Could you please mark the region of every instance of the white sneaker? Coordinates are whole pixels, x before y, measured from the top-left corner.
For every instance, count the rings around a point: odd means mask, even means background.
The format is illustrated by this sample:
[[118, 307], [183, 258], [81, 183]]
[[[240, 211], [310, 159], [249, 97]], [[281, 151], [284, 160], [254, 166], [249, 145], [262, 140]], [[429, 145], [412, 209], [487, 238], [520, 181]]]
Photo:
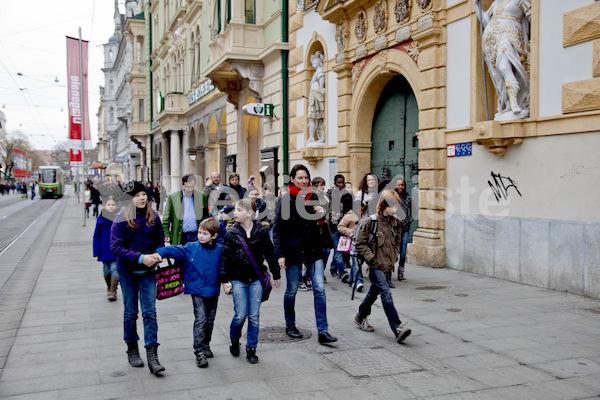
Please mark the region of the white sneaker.
[[404, 341], [412, 332], [410, 328], [406, 327], [406, 323], [403, 323], [397, 328], [395, 333], [396, 339], [397, 342], [400, 343]]
[[367, 318], [361, 318], [357, 313], [354, 320], [356, 324], [361, 328], [359, 329], [369, 332], [373, 332], [374, 328], [369, 324]]

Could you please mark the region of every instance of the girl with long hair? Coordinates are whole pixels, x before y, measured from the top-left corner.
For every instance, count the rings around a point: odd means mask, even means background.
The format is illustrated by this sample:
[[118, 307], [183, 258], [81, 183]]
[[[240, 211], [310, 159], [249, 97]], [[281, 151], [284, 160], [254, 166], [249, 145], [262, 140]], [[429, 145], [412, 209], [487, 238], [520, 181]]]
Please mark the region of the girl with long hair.
[[156, 284], [154, 274], [155, 265], [160, 261], [160, 256], [154, 254], [157, 248], [164, 246], [164, 233], [158, 213], [151, 208], [149, 204], [146, 188], [141, 182], [133, 181], [123, 185], [124, 197], [123, 202], [125, 206], [116, 216], [111, 231], [111, 251], [117, 258], [117, 268], [121, 285], [124, 307], [124, 339], [127, 345], [128, 362], [134, 367], [143, 367], [143, 362], [139, 356], [137, 327], [136, 322], [138, 315], [138, 298], [141, 305], [144, 329], [144, 337], [148, 363], [151, 373], [156, 374], [166, 369], [158, 361], [157, 350], [158, 346], [157, 335], [158, 328], [155, 305], [156, 293]]

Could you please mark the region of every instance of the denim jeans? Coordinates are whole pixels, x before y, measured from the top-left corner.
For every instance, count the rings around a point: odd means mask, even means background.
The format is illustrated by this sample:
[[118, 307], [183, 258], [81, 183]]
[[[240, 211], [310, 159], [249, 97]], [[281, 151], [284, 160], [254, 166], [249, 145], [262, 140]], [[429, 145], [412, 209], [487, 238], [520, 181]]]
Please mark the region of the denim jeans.
[[[328, 332], [328, 327], [326, 309], [326, 300], [324, 282], [324, 267], [323, 260], [321, 259], [316, 261], [307, 268], [311, 278], [314, 300], [315, 315], [318, 332], [320, 334]], [[286, 327], [290, 327], [295, 325], [295, 299], [300, 279], [302, 267], [302, 263], [287, 264], [286, 273], [287, 285], [284, 297], [284, 308]]]
[[144, 333], [145, 347], [154, 346], [158, 346], [157, 337], [158, 326], [157, 321], [155, 304], [156, 298], [156, 285], [153, 271], [145, 274], [121, 273], [119, 277], [120, 281], [124, 305], [124, 339], [126, 343], [138, 342], [139, 338], [137, 331], [136, 321], [138, 317], [138, 300], [141, 305], [144, 328]]
[[230, 337], [236, 339], [240, 339], [243, 326], [246, 319], [248, 319], [247, 340], [247, 347], [257, 348], [259, 329], [259, 313], [262, 299], [263, 289], [260, 280], [256, 280], [250, 283], [246, 283], [241, 281], [231, 280], [234, 305], [234, 315], [230, 327]]
[[362, 274], [359, 274], [360, 266], [357, 257], [353, 256], [350, 256], [351, 262], [351, 270], [349, 282], [348, 282], [350, 286], [354, 286], [354, 281], [356, 276], [357, 278], [357, 287], [362, 285], [364, 284], [364, 280]]
[[117, 261], [112, 261], [114, 262], [103, 262], [103, 275], [106, 276], [114, 275], [118, 275], [117, 268]]
[[217, 307], [218, 296], [210, 297], [205, 297], [197, 295], [192, 295], [194, 311], [193, 343], [194, 351], [196, 355], [205, 351], [207, 347], [209, 347], [212, 335]]
[[345, 274], [345, 263], [343, 258], [343, 254], [338, 251], [337, 250], [338, 243], [341, 235], [337, 230], [332, 233], [333, 243], [333, 256], [332, 261], [330, 267], [330, 272], [335, 272], [342, 276]]
[[378, 295], [381, 295], [382, 304], [390, 326], [393, 332], [402, 324], [395, 308], [387, 280], [385, 274], [382, 269], [371, 268], [369, 272], [369, 277], [371, 281], [371, 285], [365, 298], [359, 307], [359, 311], [358, 313], [361, 318], [365, 318], [370, 315], [372, 306], [376, 300]]
[[404, 231], [401, 237], [401, 241], [399, 249], [399, 266], [402, 267], [405, 265], [406, 256], [408, 240], [409, 238], [409, 231]]

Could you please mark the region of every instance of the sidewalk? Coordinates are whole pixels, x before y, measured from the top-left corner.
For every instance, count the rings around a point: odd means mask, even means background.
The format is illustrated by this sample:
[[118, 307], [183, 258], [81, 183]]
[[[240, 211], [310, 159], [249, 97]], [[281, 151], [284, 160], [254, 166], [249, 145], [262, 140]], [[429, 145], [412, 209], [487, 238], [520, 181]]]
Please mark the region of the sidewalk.
[[[157, 302], [159, 325], [159, 357], [166, 370], [162, 377], [151, 376], [147, 368], [131, 368], [128, 364], [122, 334], [122, 306], [120, 293], [118, 302], [107, 303], [101, 263], [92, 258], [91, 248], [95, 219], [90, 217], [83, 228], [76, 196], [70, 195], [63, 199], [64, 212], [5, 363], [0, 382], [0, 398], [75, 399], [143, 398], [148, 399], [400, 399], [592, 399], [600, 395], [600, 301], [447, 269], [438, 270], [410, 265], [406, 269], [407, 282], [395, 283], [394, 300], [402, 321], [407, 321], [414, 333], [401, 346], [395, 342], [379, 300], [369, 320], [376, 330], [372, 333], [360, 331], [353, 320], [358, 306], [366, 293], [358, 293], [354, 301], [350, 301], [351, 287], [329, 276], [326, 285], [330, 333], [340, 339], [333, 347], [321, 346], [317, 343], [312, 292], [298, 292], [296, 303], [298, 328], [312, 332], [312, 337], [301, 341], [281, 341], [279, 331], [284, 325], [282, 300], [285, 282], [261, 308], [261, 339], [257, 351], [260, 362], [254, 365], [247, 363], [244, 356], [233, 358], [228, 351], [228, 331], [233, 312], [232, 296], [221, 294], [211, 347], [215, 355], [207, 369], [196, 368], [192, 347], [193, 310], [189, 295]], [[143, 336], [141, 317], [138, 321], [138, 333]]]

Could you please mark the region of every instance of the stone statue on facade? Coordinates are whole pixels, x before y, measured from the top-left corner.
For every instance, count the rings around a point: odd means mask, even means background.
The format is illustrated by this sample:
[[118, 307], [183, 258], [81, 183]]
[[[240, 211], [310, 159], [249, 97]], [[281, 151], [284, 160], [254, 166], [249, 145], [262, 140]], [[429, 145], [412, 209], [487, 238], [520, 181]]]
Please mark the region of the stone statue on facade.
[[482, 42], [484, 57], [498, 97], [497, 113], [494, 119], [499, 120], [521, 119], [529, 116], [529, 30], [531, 14], [531, 0], [495, 0], [487, 11], [482, 10], [481, 0], [474, 0], [474, 8], [483, 29]]
[[308, 100], [308, 113], [307, 113], [309, 125], [309, 140], [305, 143], [309, 146], [319, 146], [325, 144], [325, 86], [324, 57], [324, 52], [318, 51], [310, 57], [311, 63], [315, 69], [310, 85], [310, 92]]

